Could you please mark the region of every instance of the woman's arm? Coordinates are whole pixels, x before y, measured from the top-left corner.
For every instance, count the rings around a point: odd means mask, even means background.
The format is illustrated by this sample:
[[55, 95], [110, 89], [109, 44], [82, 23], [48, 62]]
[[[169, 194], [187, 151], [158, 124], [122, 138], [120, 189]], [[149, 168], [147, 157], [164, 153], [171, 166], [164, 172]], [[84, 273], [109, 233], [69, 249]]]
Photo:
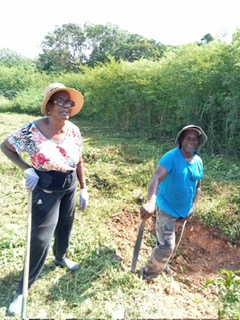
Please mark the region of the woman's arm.
[[23, 170], [23, 171], [31, 167], [26, 163], [16, 151], [16, 149], [9, 143], [7, 139], [5, 139], [1, 144], [1, 149], [2, 151], [9, 159], [11, 161]]
[[76, 172], [77, 170], [77, 175], [79, 182], [81, 190], [82, 189], [86, 189], [86, 183], [84, 171], [84, 165], [82, 156], [81, 156], [78, 164], [77, 167]]
[[87, 206], [89, 201], [89, 197], [86, 184], [84, 172], [84, 166], [82, 157], [81, 157], [79, 162], [77, 166], [77, 176], [80, 184], [81, 190], [79, 202], [80, 209], [84, 212]]

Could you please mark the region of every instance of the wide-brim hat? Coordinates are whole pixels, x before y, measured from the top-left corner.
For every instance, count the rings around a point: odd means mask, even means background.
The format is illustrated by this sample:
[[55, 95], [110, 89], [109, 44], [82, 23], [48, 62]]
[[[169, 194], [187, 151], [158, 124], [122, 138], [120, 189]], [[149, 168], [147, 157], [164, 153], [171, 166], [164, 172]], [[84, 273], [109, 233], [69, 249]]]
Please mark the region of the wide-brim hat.
[[206, 142], [208, 138], [207, 137], [207, 136], [201, 127], [194, 125], [187, 125], [181, 129], [177, 135], [175, 142], [180, 146], [181, 146], [181, 142], [180, 140], [182, 135], [184, 131], [190, 130], [194, 130], [198, 132], [199, 136], [199, 141], [197, 149], [197, 152], [201, 151], [200, 150]]
[[83, 106], [84, 100], [82, 93], [75, 89], [66, 87], [63, 84], [59, 83], [53, 83], [48, 86], [44, 91], [44, 98], [41, 107], [41, 113], [44, 115], [48, 115], [47, 104], [53, 94], [60, 91], [64, 91], [68, 92], [70, 96], [70, 100], [72, 100], [75, 104], [76, 105], [72, 108], [70, 116], [74, 116], [75, 115], [81, 110]]

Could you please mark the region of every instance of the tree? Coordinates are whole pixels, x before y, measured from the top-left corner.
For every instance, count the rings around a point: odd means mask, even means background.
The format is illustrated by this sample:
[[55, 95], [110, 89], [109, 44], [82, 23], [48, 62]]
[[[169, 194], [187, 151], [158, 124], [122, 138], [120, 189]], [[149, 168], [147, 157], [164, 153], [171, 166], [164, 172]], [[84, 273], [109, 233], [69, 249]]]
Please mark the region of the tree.
[[209, 33], [205, 35], [201, 38], [201, 42], [200, 45], [204, 45], [208, 44], [212, 41], [214, 41], [214, 37]]
[[37, 62], [38, 69], [49, 72], [75, 71], [75, 72], [79, 70], [79, 65], [80, 65], [86, 62], [86, 40], [84, 32], [81, 27], [75, 24], [69, 23], [71, 24], [65, 24], [61, 27], [57, 27], [53, 33], [48, 33], [42, 43], [41, 46], [43, 53], [39, 55], [39, 58]]
[[121, 30], [116, 26], [109, 23], [106, 25], [96, 25], [89, 23], [85, 23], [83, 28], [75, 24], [65, 24], [61, 27], [59, 27], [52, 33], [48, 33], [41, 45], [43, 52], [39, 57], [37, 64], [39, 69], [49, 72], [79, 72], [84, 64], [92, 67], [99, 63], [103, 63], [109, 61], [109, 56], [114, 57], [118, 62], [120, 59], [131, 62], [142, 58], [158, 60], [162, 56], [165, 48], [162, 44], [155, 41], [147, 39], [137, 34], [131, 34], [126, 31]]
[[108, 61], [108, 56], [114, 57], [116, 61], [122, 60], [132, 62], [139, 59], [144, 58], [149, 59], [153, 59], [157, 60], [162, 56], [165, 48], [162, 44], [156, 42], [156, 41], [147, 39], [137, 34], [132, 34], [126, 31], [120, 29], [116, 26], [109, 24], [105, 26], [101, 25], [85, 24], [86, 36], [89, 46], [90, 53], [89, 58], [88, 65], [93, 66], [97, 63], [102, 62]]
[[0, 64], [2, 65], [10, 68], [15, 67], [21, 67], [25, 69], [31, 69], [35, 68], [35, 65], [31, 59], [29, 58], [24, 57], [16, 52], [6, 48], [2, 48], [4, 49], [0, 49]]
[[163, 55], [165, 48], [161, 43], [157, 43], [155, 40], [151, 40], [144, 38], [141, 36], [137, 34], [129, 34], [126, 38], [124, 42], [123, 41], [122, 46], [119, 46], [117, 51], [116, 52], [115, 57], [117, 60], [122, 59], [126, 61], [132, 62], [136, 60], [138, 60], [142, 58], [146, 59], [159, 60]]

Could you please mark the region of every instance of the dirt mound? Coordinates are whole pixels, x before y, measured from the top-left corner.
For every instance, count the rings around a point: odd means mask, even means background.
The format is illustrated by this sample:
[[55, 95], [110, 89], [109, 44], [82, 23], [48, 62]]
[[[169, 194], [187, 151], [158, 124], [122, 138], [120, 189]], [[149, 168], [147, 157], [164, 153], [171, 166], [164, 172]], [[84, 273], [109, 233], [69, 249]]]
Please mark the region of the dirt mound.
[[[191, 318], [216, 317], [216, 308], [214, 312], [209, 297], [209, 291], [205, 291], [204, 284], [207, 279], [218, 277], [220, 269], [226, 269], [234, 271], [240, 269], [240, 246], [230, 244], [226, 238], [218, 234], [214, 229], [202, 226], [196, 218], [192, 218], [187, 221], [181, 243], [177, 252], [171, 264], [171, 269], [176, 272], [174, 279], [184, 288], [177, 298], [176, 296], [172, 297], [172, 302], [177, 304], [178, 298], [181, 303], [181, 309], [177, 311], [183, 313], [182, 317], [185, 319], [189, 318], [189, 314], [186, 310], [191, 310]], [[112, 218], [109, 226], [114, 234], [115, 243], [117, 244], [117, 253], [122, 261], [123, 268], [129, 271], [131, 267], [132, 254], [138, 231], [141, 220], [138, 212], [130, 212], [123, 210], [122, 213]], [[151, 251], [151, 247], [149, 244], [149, 237], [155, 234], [155, 217], [153, 217], [146, 222], [140, 255], [145, 254], [147, 258]], [[169, 295], [161, 293], [161, 299], [163, 304], [169, 305], [171, 298]], [[201, 304], [196, 311], [195, 297], [196, 291], [201, 297]], [[180, 221], [177, 226], [176, 237], [176, 243], [180, 235], [181, 227]], [[169, 312], [169, 316], [175, 317], [174, 311], [170, 303]], [[155, 292], [158, 287], [153, 285]]]
[[[233, 245], [223, 236], [218, 234], [214, 229], [202, 226], [196, 218], [190, 218], [187, 222], [179, 249], [174, 260], [180, 255], [183, 257], [186, 262], [185, 266], [189, 276], [193, 273], [195, 278], [197, 272], [201, 275], [207, 277], [212, 274], [218, 273], [220, 269], [236, 270], [240, 268], [240, 247]], [[111, 225], [111, 229], [113, 229], [116, 239], [121, 245], [118, 250], [121, 250], [123, 241], [128, 246], [134, 247], [141, 219], [138, 212], [131, 212], [123, 211], [122, 213], [112, 218]], [[155, 235], [155, 216], [147, 221], [145, 229]], [[180, 221], [177, 226], [176, 236], [177, 242], [180, 235], [181, 225]], [[125, 260], [123, 255], [123, 260]]]

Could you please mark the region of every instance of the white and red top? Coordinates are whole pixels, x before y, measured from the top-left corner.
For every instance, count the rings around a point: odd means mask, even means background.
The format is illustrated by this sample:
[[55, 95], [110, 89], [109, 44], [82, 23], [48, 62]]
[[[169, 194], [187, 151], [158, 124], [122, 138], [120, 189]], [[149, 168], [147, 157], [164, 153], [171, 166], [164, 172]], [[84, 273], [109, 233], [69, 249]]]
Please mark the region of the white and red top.
[[67, 121], [67, 131], [64, 139], [60, 143], [54, 140], [49, 138], [40, 130], [35, 121], [33, 121], [25, 124], [8, 137], [8, 141], [16, 150], [18, 154], [25, 152], [29, 155], [32, 166], [36, 169], [42, 171], [47, 171], [52, 170], [64, 172], [68, 172], [70, 170], [76, 170], [76, 168], [83, 150], [83, 143], [80, 131], [76, 125], [69, 121]]

